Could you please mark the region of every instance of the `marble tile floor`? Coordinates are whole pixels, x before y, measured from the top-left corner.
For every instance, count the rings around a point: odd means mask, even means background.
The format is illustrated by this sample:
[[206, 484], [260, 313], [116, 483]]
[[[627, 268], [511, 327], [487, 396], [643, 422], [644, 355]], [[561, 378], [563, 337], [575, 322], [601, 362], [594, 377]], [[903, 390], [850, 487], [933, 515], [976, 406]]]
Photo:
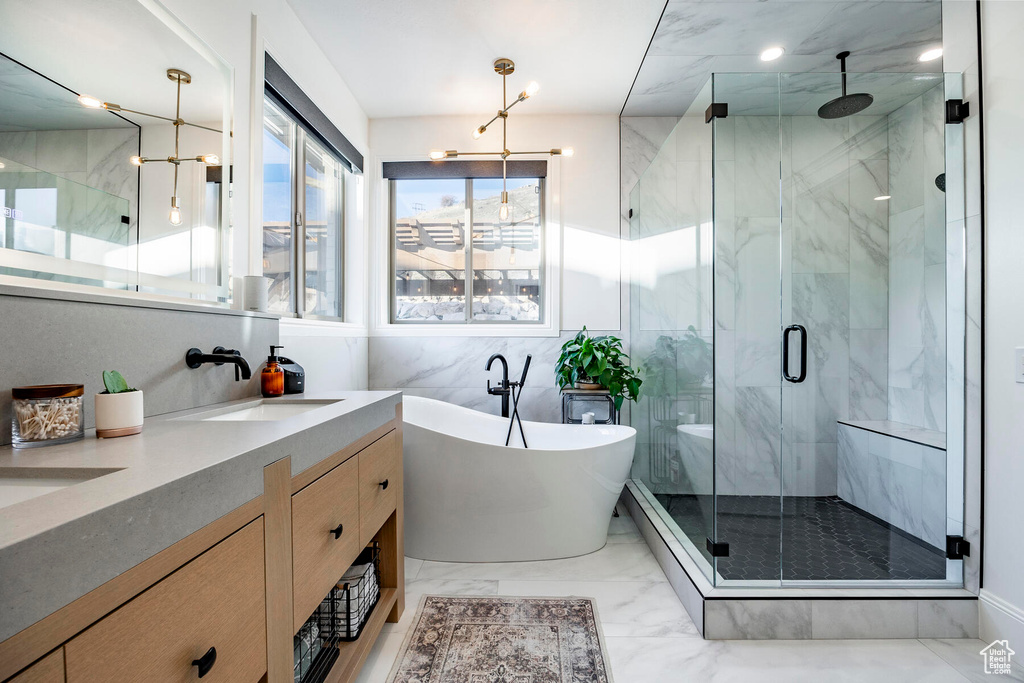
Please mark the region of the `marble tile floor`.
[[[407, 608], [399, 624], [387, 624], [366, 662], [357, 683], [385, 683], [410, 626], [420, 599], [425, 594], [564, 596], [576, 595], [595, 598], [615, 683], [692, 683], [710, 681], [756, 681], [796, 683], [825, 681], [918, 681], [931, 683], [996, 680], [984, 674], [979, 652], [985, 643], [974, 640], [704, 641], [699, 635], [629, 516], [620, 508], [620, 517], [613, 519], [608, 546], [583, 558], [542, 562], [487, 564], [439, 563], [406, 558]], [[1007, 680], [1024, 681], [1024, 669], [1017, 669]]]

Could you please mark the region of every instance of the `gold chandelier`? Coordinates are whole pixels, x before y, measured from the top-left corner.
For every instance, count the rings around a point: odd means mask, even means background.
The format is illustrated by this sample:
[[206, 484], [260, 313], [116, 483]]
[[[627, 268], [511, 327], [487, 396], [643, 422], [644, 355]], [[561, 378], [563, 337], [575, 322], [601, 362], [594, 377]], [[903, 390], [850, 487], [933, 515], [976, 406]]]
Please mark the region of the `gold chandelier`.
[[509, 156], [545, 154], [569, 157], [573, 156], [574, 151], [570, 146], [540, 151], [509, 151], [507, 144], [507, 121], [510, 108], [536, 94], [539, 89], [537, 82], [530, 82], [510, 105], [507, 100], [506, 77], [514, 72], [515, 68], [514, 62], [507, 58], [499, 58], [493, 62], [494, 71], [502, 77], [502, 90], [503, 106], [490, 121], [476, 128], [473, 132], [473, 139], [479, 139], [497, 119], [502, 119], [502, 150], [497, 152], [459, 152], [455, 150], [437, 150], [430, 152], [429, 158], [437, 162], [461, 156], [500, 156], [502, 160], [503, 189], [501, 195], [501, 205], [499, 211], [499, 220], [506, 223], [510, 218], [510, 207], [508, 202], [507, 181], [507, 160]]
[[221, 162], [217, 154], [206, 154], [183, 158], [179, 156], [179, 128], [186, 125], [222, 134], [221, 130], [184, 121], [180, 116], [181, 86], [191, 84], [191, 75], [179, 69], [170, 68], [166, 72], [167, 78], [177, 84], [177, 94], [175, 118], [171, 118], [130, 109], [84, 94], [79, 95], [77, 99], [84, 106], [90, 108], [102, 108], [115, 113], [120, 112], [130, 113], [168, 121], [174, 125], [175, 138], [173, 155], [163, 158], [150, 158], [132, 155], [129, 159], [130, 164], [141, 167], [144, 163], [157, 162], [166, 162], [174, 165], [173, 193], [171, 199], [171, 206], [168, 218], [170, 223], [176, 226], [183, 222], [177, 196], [178, 168], [182, 162], [199, 162], [209, 165], [217, 165]]

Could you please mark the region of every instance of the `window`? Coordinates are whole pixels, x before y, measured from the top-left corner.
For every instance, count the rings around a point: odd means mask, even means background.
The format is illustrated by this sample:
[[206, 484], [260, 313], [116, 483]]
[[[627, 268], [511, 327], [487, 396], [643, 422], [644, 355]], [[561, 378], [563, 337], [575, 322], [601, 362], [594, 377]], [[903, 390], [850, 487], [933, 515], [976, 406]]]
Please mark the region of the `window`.
[[271, 280], [268, 299], [269, 310], [304, 317], [339, 319], [343, 318], [343, 207], [345, 164], [329, 148], [297, 121], [283, 105], [270, 95], [264, 97], [263, 172], [263, 274]]
[[[539, 323], [543, 320], [542, 299], [544, 264], [543, 237], [544, 175], [508, 178], [508, 195], [512, 211], [508, 221], [499, 221], [502, 186], [501, 177], [399, 177], [390, 178], [393, 295], [391, 307], [391, 321], [397, 323]], [[445, 162], [447, 172], [458, 168], [457, 162]]]

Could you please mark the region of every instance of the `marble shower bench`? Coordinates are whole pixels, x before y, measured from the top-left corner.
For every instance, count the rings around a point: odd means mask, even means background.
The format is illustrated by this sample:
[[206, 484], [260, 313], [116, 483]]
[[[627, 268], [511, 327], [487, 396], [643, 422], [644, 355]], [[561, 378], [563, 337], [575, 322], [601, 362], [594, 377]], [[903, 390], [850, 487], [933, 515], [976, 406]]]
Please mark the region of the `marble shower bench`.
[[945, 549], [946, 527], [946, 476], [947, 462], [945, 433], [891, 421], [838, 421], [838, 496], [848, 503], [921, 540], [938, 549]]

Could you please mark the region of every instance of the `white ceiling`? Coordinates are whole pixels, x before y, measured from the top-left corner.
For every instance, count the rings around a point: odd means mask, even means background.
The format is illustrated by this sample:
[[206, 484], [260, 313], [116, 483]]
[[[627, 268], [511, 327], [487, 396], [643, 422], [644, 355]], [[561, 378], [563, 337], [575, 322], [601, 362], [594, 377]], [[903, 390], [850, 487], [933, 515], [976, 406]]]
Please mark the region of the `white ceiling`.
[[[917, 57], [927, 48], [941, 46], [941, 3], [935, 0], [850, 0], [839, 2], [832, 0], [711, 1], [669, 0], [622, 114], [629, 116], [681, 116], [713, 73], [839, 71], [835, 54], [846, 49], [852, 53], [846, 65], [851, 72], [904, 71], [927, 72], [941, 71], [941, 60], [921, 64]], [[787, 53], [777, 61], [760, 62], [759, 53], [768, 46], [783, 46]]]
[[517, 107], [521, 114], [620, 113], [664, 5], [664, 0], [517, 0], [499, 3], [476, 0], [288, 0], [291, 6], [351, 89], [370, 118], [434, 115], [481, 114], [496, 111], [500, 105], [500, 78], [492, 71], [492, 62], [500, 56], [514, 59], [517, 71], [509, 78], [509, 93], [518, 93], [533, 79], [541, 85], [537, 96]]

